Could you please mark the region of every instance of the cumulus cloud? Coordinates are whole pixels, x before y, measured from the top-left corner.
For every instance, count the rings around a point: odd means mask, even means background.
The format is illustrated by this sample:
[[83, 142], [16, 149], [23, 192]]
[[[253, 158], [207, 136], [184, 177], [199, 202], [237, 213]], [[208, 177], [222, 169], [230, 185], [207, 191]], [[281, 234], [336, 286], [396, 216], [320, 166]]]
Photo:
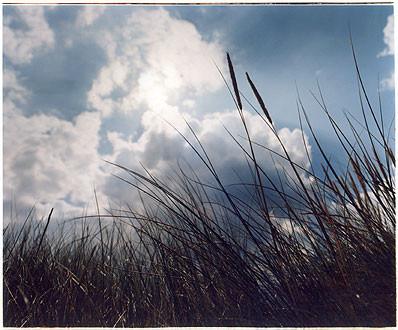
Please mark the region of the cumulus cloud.
[[383, 30], [383, 35], [384, 35], [383, 39], [386, 46], [377, 56], [382, 57], [390, 55], [394, 55], [394, 18], [393, 14], [389, 16], [388, 16], [386, 25], [384, 29]]
[[97, 36], [98, 43], [103, 47], [109, 57], [108, 65], [101, 70], [88, 95], [88, 103], [95, 109], [99, 110], [106, 116], [116, 111], [128, 112], [136, 110], [143, 104], [159, 112], [165, 104], [174, 104], [182, 98], [186, 98], [187, 104], [192, 104], [192, 96], [196, 96], [219, 89], [223, 85], [212, 61], [223, 63], [223, 53], [221, 45], [216, 41], [208, 42], [203, 39], [193, 24], [187, 21], [172, 17], [166, 10], [136, 10], [124, 24], [111, 31], [104, 32]]
[[[177, 164], [188, 163], [198, 177], [205, 182], [213, 182], [213, 177], [192, 149], [176, 131], [160, 118], [153, 117], [148, 113], [149, 118], [143, 118], [144, 132], [136, 142], [123, 140], [120, 136], [114, 135], [109, 137], [114, 148], [113, 161], [142, 173], [142, 165], [154, 175], [160, 178], [168, 177], [172, 169], [176, 169]], [[225, 127], [236, 137], [245, 135], [239, 115], [236, 111], [226, 111], [211, 113], [200, 119], [192, 117], [187, 120], [192, 127], [206, 150], [225, 185], [231, 185], [237, 183], [252, 183], [250, 172], [243, 152], [240, 148], [226, 132]], [[257, 115], [244, 111], [245, 116], [252, 140], [263, 147], [255, 147], [258, 162], [271, 178], [276, 179], [277, 171], [285, 171], [294, 177], [292, 170], [280, 159], [272, 159], [271, 154], [263, 146], [269, 148], [280, 154], [284, 154], [280, 144], [272, 131], [261, 121]], [[305, 146], [302, 140], [302, 132], [298, 129], [291, 130], [287, 128], [281, 128], [278, 133], [293, 161], [306, 168], [310, 167], [306, 155]], [[114, 199], [123, 199], [127, 203], [133, 194], [126, 192], [130, 187], [123, 187], [124, 183], [118, 183], [113, 179], [109, 179], [107, 186]], [[179, 131], [194, 143], [194, 140], [185, 122], [180, 124]], [[304, 135], [309, 153], [311, 152], [307, 137]], [[241, 143], [247, 147], [245, 139], [240, 139]]]
[[50, 48], [54, 46], [54, 34], [47, 22], [45, 16], [45, 11], [44, 7], [28, 6], [20, 6], [14, 7], [15, 11], [15, 15], [11, 16], [5, 16], [3, 30], [3, 47], [4, 55], [14, 64], [22, 64], [29, 63], [35, 54]]
[[14, 70], [9, 68], [5, 68], [3, 72], [3, 112], [18, 112], [19, 106], [25, 104], [30, 94], [28, 90], [19, 82], [19, 79], [17, 74]]
[[385, 78], [380, 81], [380, 86], [382, 90], [394, 90], [395, 84], [395, 77], [394, 72], [392, 72], [389, 77]]
[[[101, 69], [88, 94], [88, 99], [93, 111], [83, 111], [70, 122], [48, 114], [36, 114], [40, 109], [32, 109], [33, 115], [27, 116], [20, 111], [20, 106], [29, 102], [30, 91], [24, 88], [20, 74], [7, 66], [4, 75], [4, 201], [11, 201], [14, 197], [20, 207], [28, 207], [35, 204], [43, 210], [53, 206], [62, 211], [77, 211], [92, 200], [94, 185], [104, 207], [106, 198], [109, 194], [103, 187], [105, 175], [104, 164], [99, 155], [100, 130], [103, 117], [118, 110], [126, 112], [137, 109], [138, 105], [144, 105], [145, 109], [141, 120], [145, 132], [139, 142], [135, 141], [135, 150], [147, 147], [143, 141], [148, 140], [148, 150], [141, 150], [148, 162], [151, 151], [158, 154], [160, 159], [153, 159], [154, 167], [159, 162], [167, 160], [168, 152], [162, 144], [159, 126], [166, 127], [158, 117], [159, 113], [183, 123], [178, 107], [170, 104], [172, 97], [186, 91], [189, 95], [199, 95], [222, 86], [217, 76], [208, 73], [210, 67], [214, 71], [211, 61], [211, 57], [220, 59], [222, 52], [218, 44], [204, 41], [191, 23], [173, 18], [164, 10], [141, 10], [135, 12], [125, 24], [110, 32], [111, 42], [103, 44], [103, 31], [96, 32], [99, 41], [108, 55], [113, 46], [117, 53], [109, 56], [107, 65]], [[36, 52], [53, 45], [54, 37], [45, 20], [43, 7], [17, 7], [15, 14], [7, 16], [5, 30], [5, 54], [15, 64], [29, 63]], [[114, 148], [114, 155], [110, 155], [110, 159], [115, 158], [130, 142], [116, 133], [108, 132], [107, 136]], [[103, 10], [96, 7], [86, 7], [79, 15], [77, 21], [86, 26], [94, 21]], [[24, 24], [24, 28], [16, 29], [15, 20]], [[187, 97], [186, 105], [193, 106], [194, 101]], [[168, 125], [165, 134], [171, 133]], [[170, 146], [170, 151], [176, 146]]]
[[80, 215], [83, 209], [93, 198], [94, 185], [103, 182], [104, 172], [101, 167], [102, 162], [98, 154], [99, 132], [101, 122], [99, 114], [94, 112], [83, 112], [75, 118], [73, 122], [63, 120], [51, 115], [37, 114], [26, 116], [20, 110], [20, 106], [29, 102], [30, 93], [22, 83], [18, 73], [11, 69], [6, 68], [4, 72], [3, 79], [4, 86], [3, 113], [3, 169], [4, 173], [3, 188], [3, 201], [16, 203], [18, 208], [24, 209], [36, 205], [39, 213], [46, 212], [53, 207], [59, 212], [76, 212]]
[[[4, 200], [11, 200], [17, 195], [17, 202], [28, 207], [35, 203], [46, 212], [51, 207], [67, 212], [78, 212], [93, 199], [94, 185], [102, 207], [106, 207], [108, 199], [116, 203], [132, 202], [136, 196], [128, 185], [111, 177], [110, 173], [120, 174], [116, 168], [106, 167], [99, 153], [101, 133], [113, 148], [104, 158], [110, 161], [141, 171], [143, 163], [154, 175], [164, 177], [182, 160], [186, 160], [204, 181], [211, 180], [208, 172], [193, 151], [175, 129], [192, 139], [185, 121], [189, 122], [204, 145], [226, 185], [243, 180], [250, 180], [250, 174], [243, 153], [224, 129], [224, 124], [235, 137], [244, 135], [238, 112], [227, 110], [203, 114], [196, 107], [197, 99], [224, 87], [212, 60], [219, 64], [225, 62], [223, 47], [217, 40], [204, 40], [193, 24], [173, 16], [165, 10], [137, 10], [123, 23], [106, 31], [100, 29], [91, 31], [90, 37], [94, 37], [107, 55], [107, 62], [98, 72], [87, 95], [88, 110], [84, 110], [71, 121], [64, 120], [48, 114], [33, 114], [28, 117], [19, 111], [20, 104], [29, 101], [30, 90], [25, 89], [21, 75], [7, 67], [4, 76]], [[282, 151], [275, 136], [255, 114], [243, 111], [253, 140], [278, 152]], [[301, 131], [281, 128], [279, 134], [294, 161], [308, 168]], [[105, 118], [122, 114], [129, 114], [140, 126], [139, 134], [113, 131], [101, 132]], [[259, 161], [263, 167], [275, 175], [277, 170], [284, 168], [283, 162], [274, 162], [269, 153], [261, 147], [256, 147]], [[84, 11], [90, 18], [83, 22], [93, 22], [92, 16]], [[32, 53], [41, 47], [31, 48]]]
[[[173, 17], [165, 10], [141, 10], [134, 13], [126, 22], [126, 27], [120, 27], [108, 35], [104, 32], [98, 40], [108, 55], [108, 64], [101, 69], [88, 94], [88, 103], [105, 117], [120, 112], [129, 112], [134, 114], [134, 118], [139, 119], [142, 132], [136, 139], [126, 138], [114, 132], [106, 135], [113, 148], [113, 153], [106, 159], [141, 172], [143, 164], [154, 175], [163, 178], [167, 177], [180, 161], [186, 160], [198, 176], [206, 182], [212, 179], [204, 165], [176, 130], [192, 139], [186, 121], [194, 128], [198, 137], [212, 157], [214, 166], [220, 169], [220, 174], [227, 185], [245, 180], [250, 181], [250, 173], [243, 153], [225, 130], [224, 124], [234, 136], [245, 135], [237, 111], [213, 112], [204, 116], [195, 111], [196, 98], [222, 88], [223, 83], [212, 61], [225, 63], [225, 55], [218, 41], [204, 41], [192, 23]], [[262, 145], [281, 153], [282, 149], [274, 135], [255, 114], [244, 111], [252, 139]], [[309, 166], [302, 140], [302, 131], [283, 128], [278, 132], [293, 160], [305, 167]], [[129, 186], [110, 177], [105, 186], [106, 193], [115, 201], [132, 202], [136, 197]], [[286, 164], [274, 160], [264, 148], [256, 147], [258, 154], [258, 160], [271, 176], [275, 176], [277, 170], [285, 170]]]
[[76, 19], [76, 26], [82, 28], [87, 27], [93, 24], [104, 12], [106, 8], [105, 6], [84, 6], [79, 12]]
[[[383, 39], [386, 46], [376, 57], [383, 57], [391, 55], [394, 55], [394, 15], [388, 16], [386, 25], [383, 31], [384, 37]], [[381, 90], [388, 91], [394, 90], [395, 84], [395, 77], [394, 72], [391, 72], [390, 76], [381, 80], [380, 84]]]
[[101, 161], [97, 152], [99, 138], [98, 133], [100, 125], [100, 119], [97, 113], [82, 112], [73, 122], [62, 120], [50, 115], [41, 114], [27, 117], [17, 113], [11, 113], [4, 116], [4, 199], [9, 200], [16, 196], [19, 207], [28, 207], [36, 204], [40, 210], [55, 206], [58, 211], [81, 211], [92, 198], [95, 183], [101, 180], [102, 172], [99, 165]]

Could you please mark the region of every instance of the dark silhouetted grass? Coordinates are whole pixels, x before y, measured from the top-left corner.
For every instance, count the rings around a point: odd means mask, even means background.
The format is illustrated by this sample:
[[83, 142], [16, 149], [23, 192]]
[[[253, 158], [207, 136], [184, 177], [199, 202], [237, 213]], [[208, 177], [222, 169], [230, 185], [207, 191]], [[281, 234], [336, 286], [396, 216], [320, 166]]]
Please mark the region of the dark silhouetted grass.
[[[64, 228], [54, 232], [47, 230], [51, 215], [46, 222], [34, 221], [33, 212], [19, 228], [11, 224], [4, 229], [4, 326], [105, 326], [109, 327], [184, 326], [395, 326], [395, 158], [382, 117], [381, 106], [379, 114], [369, 101], [353, 51], [358, 81], [362, 119], [346, 117], [351, 130], [345, 133], [329, 111], [320, 89], [312, 95], [329, 122], [347, 162], [346, 169], [341, 172], [322, 145], [298, 95], [297, 104], [300, 128], [308, 131], [322, 159], [321, 170], [316, 171], [303, 135], [310, 167], [295, 163], [285, 146], [258, 90], [247, 73], [247, 80], [262, 112], [253, 107], [265, 128], [272, 131], [282, 150], [279, 154], [252, 140], [243, 109], [238, 83], [229, 54], [228, 61], [233, 87], [230, 91], [235, 100], [245, 133], [244, 137], [231, 136], [240, 148], [252, 178], [251, 182], [242, 182], [240, 186], [251, 198], [244, 198], [224, 184], [220, 174], [224, 169], [216, 168], [194, 131], [188, 124], [192, 138], [181, 135], [201, 160], [213, 179], [212, 183], [202, 181], [195, 172], [184, 166], [176, 167], [174, 179], [157, 178], [145, 169], [140, 173], [116, 164], [129, 177], [121, 179], [140, 192], [141, 201], [134, 201], [131, 208], [83, 218], [75, 225], [74, 232]], [[275, 180], [258, 161], [260, 152], [270, 153], [275, 161], [285, 164]]]

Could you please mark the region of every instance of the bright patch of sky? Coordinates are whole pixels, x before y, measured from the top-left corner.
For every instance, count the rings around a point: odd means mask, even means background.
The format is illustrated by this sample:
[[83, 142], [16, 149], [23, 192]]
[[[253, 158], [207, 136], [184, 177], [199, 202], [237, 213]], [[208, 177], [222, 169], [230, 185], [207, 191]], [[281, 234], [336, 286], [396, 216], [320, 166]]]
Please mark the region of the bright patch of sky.
[[[214, 62], [227, 77], [225, 52], [229, 51], [233, 60], [242, 92], [253, 99], [244, 79], [244, 71], [249, 72], [263, 96], [287, 146], [297, 161], [308, 167], [296, 113], [297, 85], [313, 123], [326, 142], [330, 138], [325, 119], [309, 92], [316, 89], [316, 80], [320, 82], [327, 102], [336, 120], [344, 122], [343, 111], [348, 110], [356, 117], [360, 112], [354, 67], [349, 41], [350, 25], [359, 62], [371, 99], [376, 101], [379, 78], [386, 122], [391, 121], [394, 113], [394, 79], [393, 8], [389, 6], [173, 6], [165, 7], [111, 6], [3, 6], [3, 52], [4, 194], [3, 198], [6, 216], [13, 203], [21, 210], [34, 205], [44, 214], [54, 207], [57, 214], [82, 213], [83, 208], [93, 209], [95, 188], [101, 204], [105, 207], [110, 203], [122, 204], [134, 201], [135, 195], [130, 188], [110, 175], [118, 172], [103, 159], [140, 170], [141, 163], [160, 176], [182, 159], [188, 160], [197, 172], [206, 175], [192, 151], [165, 119], [183, 133], [190, 135], [185, 120], [191, 124], [219, 168], [225, 168], [225, 180], [230, 180], [237, 170], [245, 178], [245, 161], [224, 129], [223, 124], [238, 136], [242, 128], [230, 97]], [[246, 105], [248, 123], [256, 140], [271, 148], [277, 148], [275, 139]], [[270, 168], [276, 167], [265, 152], [261, 161]]]

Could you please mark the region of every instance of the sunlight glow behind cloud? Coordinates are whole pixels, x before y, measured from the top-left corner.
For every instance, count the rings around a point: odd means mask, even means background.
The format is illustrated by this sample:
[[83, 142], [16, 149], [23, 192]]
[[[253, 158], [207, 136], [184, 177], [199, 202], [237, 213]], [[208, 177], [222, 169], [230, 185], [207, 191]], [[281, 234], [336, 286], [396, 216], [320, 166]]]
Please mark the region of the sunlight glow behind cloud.
[[[195, 154], [172, 126], [188, 137], [192, 138], [185, 120], [191, 125], [213, 159], [215, 167], [223, 170], [223, 178], [227, 184], [240, 181], [235, 172], [244, 180], [250, 178], [245, 159], [236, 144], [226, 133], [224, 125], [236, 136], [245, 136], [236, 109], [226, 108], [203, 109], [198, 106], [201, 100], [216, 94], [226, 88], [214, 64], [221, 65], [221, 71], [228, 76], [225, 64], [225, 51], [228, 47], [216, 32], [206, 38], [195, 24], [166, 9], [136, 8], [118, 22], [109, 21], [108, 7], [79, 7], [76, 14], [64, 21], [66, 33], [59, 37], [59, 32], [47, 20], [49, 13], [62, 12], [62, 8], [30, 7], [23, 6], [6, 15], [4, 21], [4, 55], [6, 60], [3, 77], [4, 87], [3, 113], [4, 125], [4, 204], [15, 202], [17, 207], [28, 208], [35, 204], [43, 215], [54, 207], [57, 214], [72, 212], [81, 215], [85, 206], [95, 214], [93, 199], [95, 186], [101, 207], [107, 207], [108, 200], [121, 204], [134, 201], [137, 196], [127, 185], [111, 177], [111, 173], [121, 174], [117, 169], [105, 164], [104, 159], [141, 171], [143, 163], [154, 175], [165, 176], [180, 160], [189, 162], [198, 175], [206, 181], [209, 175]], [[85, 96], [86, 107], [70, 110], [77, 114], [68, 119], [57, 116], [57, 109], [47, 113], [38, 105], [31, 107], [32, 92], [25, 83], [29, 77], [26, 68], [35, 59], [67, 43], [68, 56], [79, 51], [78, 44], [87, 40], [94, 41], [104, 56], [104, 60], [90, 79]], [[279, 133], [294, 161], [308, 168], [302, 133], [299, 129], [280, 127]], [[256, 115], [245, 110], [244, 114], [254, 141], [280, 152], [277, 140]], [[274, 175], [283, 165], [273, 160], [268, 152], [258, 147], [259, 157], [258, 161]], [[129, 118], [137, 130], [125, 131], [107, 127], [107, 122], [116, 118]], [[390, 17], [384, 32], [387, 48], [382, 53], [390, 53]], [[101, 154], [100, 141], [108, 143], [110, 150]], [[304, 135], [305, 140], [311, 154], [308, 137]], [[390, 81], [385, 81], [385, 88], [391, 88]], [[81, 77], [69, 77], [72, 81]]]
[[[193, 24], [170, 16], [163, 8], [159, 10], [137, 10], [127, 21], [124, 26], [117, 26], [114, 31], [108, 31], [109, 35], [104, 43], [101, 32], [96, 35], [99, 44], [103, 46], [108, 55], [108, 63], [102, 70], [94, 82], [88, 96], [89, 103], [93, 108], [102, 112], [105, 117], [116, 111], [128, 112], [137, 110], [141, 103], [155, 111], [159, 112], [161, 107], [173, 101], [179, 100], [184, 96], [195, 96], [217, 90], [222, 86], [222, 82], [212, 62], [223, 63], [223, 53], [222, 48], [218, 41], [208, 42], [204, 41]], [[120, 91], [119, 97], [113, 95]]]

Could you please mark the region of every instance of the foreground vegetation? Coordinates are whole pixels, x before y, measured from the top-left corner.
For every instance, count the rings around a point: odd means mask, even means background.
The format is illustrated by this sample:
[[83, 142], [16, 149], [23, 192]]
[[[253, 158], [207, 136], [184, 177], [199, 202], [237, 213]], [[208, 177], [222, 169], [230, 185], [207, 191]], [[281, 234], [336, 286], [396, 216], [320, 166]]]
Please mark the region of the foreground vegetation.
[[[173, 181], [163, 181], [144, 170], [140, 173], [115, 164], [131, 178], [125, 181], [140, 192], [141, 206], [81, 219], [72, 232], [68, 229], [48, 232], [51, 214], [46, 221], [34, 221], [32, 212], [21, 226], [9, 225], [4, 230], [4, 326], [99, 326], [134, 327], [159, 326], [395, 326], [395, 157], [381, 112], [375, 109], [369, 100], [353, 53], [357, 72], [362, 117], [361, 124], [346, 117], [352, 131], [345, 133], [330, 114], [320, 90], [314, 97], [334, 131], [347, 160], [346, 171], [340, 171], [319, 142], [299, 96], [298, 109], [300, 128], [306, 126], [323, 160], [321, 170], [316, 170], [308, 152], [309, 167], [295, 163], [279, 136], [270, 114], [250, 77], [246, 77], [259, 108], [253, 108], [266, 129], [270, 129], [281, 146], [279, 154], [251, 140], [233, 67], [229, 57], [228, 62], [232, 84], [231, 91], [246, 134], [244, 138], [231, 136], [240, 148], [252, 175], [252, 183], [242, 182], [240, 187], [251, 198], [244, 198], [225, 185], [209, 156], [191, 128], [192, 139], [182, 136], [194, 151], [212, 176], [214, 183], [204, 182], [192, 172], [179, 168]], [[258, 160], [260, 152], [270, 152], [276, 160], [285, 164], [276, 179], [270, 176]]]

